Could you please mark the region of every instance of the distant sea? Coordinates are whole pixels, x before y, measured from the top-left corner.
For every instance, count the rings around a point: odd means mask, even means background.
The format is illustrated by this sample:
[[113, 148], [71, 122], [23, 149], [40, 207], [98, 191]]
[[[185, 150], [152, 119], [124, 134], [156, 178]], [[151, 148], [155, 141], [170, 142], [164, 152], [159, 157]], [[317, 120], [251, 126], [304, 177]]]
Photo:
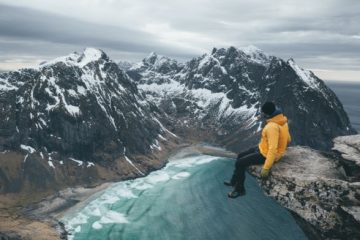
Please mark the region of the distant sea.
[[353, 127], [360, 133], [360, 81], [358, 82], [335, 81], [325, 81], [325, 84], [331, 88], [335, 93], [337, 95], [339, 99], [342, 103], [350, 119], [350, 121]]

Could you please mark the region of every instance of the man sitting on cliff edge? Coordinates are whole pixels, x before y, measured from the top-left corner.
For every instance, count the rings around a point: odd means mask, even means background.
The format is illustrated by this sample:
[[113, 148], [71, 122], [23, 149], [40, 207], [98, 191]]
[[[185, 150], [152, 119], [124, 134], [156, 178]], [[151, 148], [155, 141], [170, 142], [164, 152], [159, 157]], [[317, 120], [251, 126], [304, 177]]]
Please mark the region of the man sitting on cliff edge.
[[261, 110], [266, 120], [266, 124], [262, 131], [260, 142], [257, 147], [251, 148], [245, 152], [239, 153], [235, 165], [235, 169], [230, 182], [224, 181], [225, 185], [234, 187], [234, 190], [228, 193], [228, 198], [235, 198], [246, 194], [244, 184], [246, 167], [253, 165], [264, 164], [261, 171], [260, 176], [262, 178], [268, 177], [270, 170], [274, 163], [282, 157], [286, 150], [288, 144], [290, 143], [291, 139], [287, 122], [287, 117], [283, 115], [283, 114], [279, 107], [278, 109], [273, 102], [265, 102], [262, 107]]

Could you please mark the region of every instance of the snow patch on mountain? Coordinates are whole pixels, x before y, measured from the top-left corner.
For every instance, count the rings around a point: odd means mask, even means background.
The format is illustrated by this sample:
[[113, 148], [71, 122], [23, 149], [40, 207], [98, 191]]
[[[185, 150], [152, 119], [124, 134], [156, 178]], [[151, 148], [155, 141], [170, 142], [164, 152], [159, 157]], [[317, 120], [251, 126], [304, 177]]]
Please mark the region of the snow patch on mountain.
[[313, 90], [318, 92], [322, 94], [323, 97], [327, 100], [328, 100], [329, 105], [333, 108], [337, 108], [336, 104], [332, 100], [332, 96], [328, 93], [330, 92], [323, 89], [325, 88], [321, 86], [320, 81], [311, 71], [304, 69], [298, 66], [293, 59], [288, 59], [288, 63], [302, 81]]
[[[155, 102], [155, 103], [159, 104], [163, 97], [171, 96], [172, 95], [179, 94], [183, 91], [185, 86], [182, 84], [170, 78], [166, 80], [168, 81], [161, 84], [156, 83], [146, 84], [140, 84], [139, 83], [138, 88], [144, 92], [145, 94], [150, 93], [150, 94], [146, 96]], [[152, 93], [156, 93], [154, 95], [158, 97], [153, 97]]]
[[148, 56], [141, 61], [141, 62], [133, 64], [134, 65], [127, 70], [132, 71], [143, 70], [148, 70], [161, 73], [162, 74], [176, 73], [178, 70], [182, 65], [177, 62], [176, 60], [168, 58], [168, 57], [160, 55], [154, 52], [151, 52]]
[[26, 151], [31, 154], [37, 151], [33, 148], [33, 147], [21, 144], [20, 147], [22, 149]]
[[77, 163], [79, 165], [77, 166], [82, 166], [83, 165], [83, 161], [73, 158], [69, 158], [69, 160], [70, 160]]
[[174, 137], [177, 138], [179, 138], [177, 135], [170, 131], [166, 128], [165, 128], [161, 122], [156, 118], [153, 118], [160, 126], [163, 131], [168, 133]]
[[288, 63], [300, 78], [310, 87], [316, 90], [319, 88], [318, 85], [318, 80], [313, 77], [311, 72], [302, 68], [297, 65], [293, 59], [289, 59], [288, 62]]
[[17, 86], [13, 85], [10, 83], [5, 79], [0, 78], [0, 92], [2, 91], [6, 91], [17, 90], [18, 88]]
[[142, 175], [146, 175], [137, 167], [136, 166], [127, 156], [125, 156], [125, 160], [133, 167]]
[[241, 48], [239, 49], [242, 51], [248, 56], [250, 60], [259, 64], [264, 65], [268, 65], [270, 61], [270, 58], [265, 52], [253, 45], [249, 45], [249, 46]]

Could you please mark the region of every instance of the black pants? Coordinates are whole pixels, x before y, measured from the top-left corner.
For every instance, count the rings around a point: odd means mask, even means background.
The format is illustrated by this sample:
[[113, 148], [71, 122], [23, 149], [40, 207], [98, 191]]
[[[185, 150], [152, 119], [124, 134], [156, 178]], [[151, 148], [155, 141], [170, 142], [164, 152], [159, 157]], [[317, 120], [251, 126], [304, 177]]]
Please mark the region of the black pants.
[[238, 156], [235, 165], [235, 169], [233, 175], [231, 179], [231, 184], [235, 186], [235, 190], [240, 191], [244, 190], [245, 172], [247, 167], [253, 165], [257, 165], [262, 164], [265, 162], [265, 158], [260, 152], [257, 146], [252, 148], [251, 148], [244, 152], [238, 154]]

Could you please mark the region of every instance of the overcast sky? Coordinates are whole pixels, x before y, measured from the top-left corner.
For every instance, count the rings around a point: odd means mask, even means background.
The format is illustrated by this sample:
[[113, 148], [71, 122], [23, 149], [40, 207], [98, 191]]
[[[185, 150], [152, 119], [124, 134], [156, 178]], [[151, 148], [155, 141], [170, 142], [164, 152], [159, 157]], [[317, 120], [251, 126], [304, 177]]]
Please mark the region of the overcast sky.
[[255, 45], [269, 54], [287, 59], [291, 57], [303, 68], [314, 70], [316, 74], [325, 79], [350, 80], [360, 80], [360, 0], [304, 0], [300, 1], [278, 0], [128, 0], [0, 0], [0, 70], [6, 70], [37, 65], [40, 61], [47, 60], [89, 47], [101, 48], [114, 60], [122, 60], [139, 61], [153, 51], [183, 61], [210, 51], [214, 47], [222, 47]]

